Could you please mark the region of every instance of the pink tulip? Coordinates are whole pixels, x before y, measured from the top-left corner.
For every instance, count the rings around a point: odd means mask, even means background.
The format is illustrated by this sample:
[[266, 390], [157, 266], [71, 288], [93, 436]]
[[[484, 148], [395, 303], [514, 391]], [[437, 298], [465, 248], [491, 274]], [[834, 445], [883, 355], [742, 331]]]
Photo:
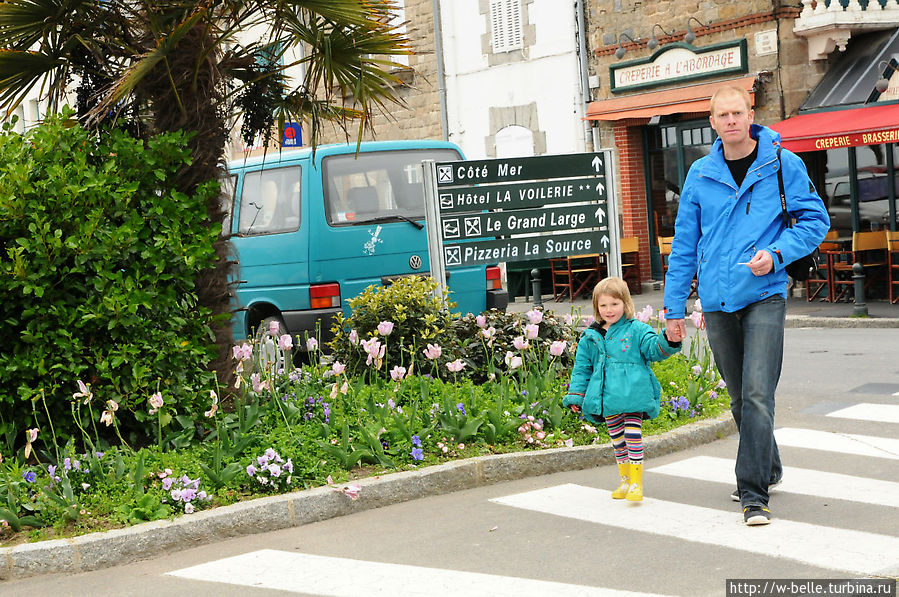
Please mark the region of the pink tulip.
[[559, 340], [551, 343], [550, 348], [550, 354], [554, 356], [561, 356], [564, 352], [567, 345], [567, 341], [563, 340]]
[[307, 350], [310, 352], [314, 352], [318, 347], [318, 342], [316, 338], [312, 337], [309, 337], [306, 342]]
[[390, 370], [390, 375], [392, 380], [396, 381], [400, 381], [405, 378], [406, 372], [406, 367], [396, 366]]
[[506, 364], [510, 370], [514, 370], [522, 365], [522, 361], [521, 357], [516, 355], [510, 351], [507, 351], [504, 360]]
[[278, 345], [281, 350], [287, 350], [291, 349], [293, 345], [292, 338], [289, 334], [284, 334], [278, 338]]
[[527, 340], [520, 336], [518, 336], [513, 339], [513, 346], [518, 350], [524, 350], [529, 348], [529, 344]]
[[528, 339], [536, 339], [539, 334], [539, 325], [534, 323], [524, 326], [525, 335], [526, 335]]
[[422, 351], [424, 355], [427, 359], [434, 360], [438, 358], [442, 355], [442, 348], [437, 344], [432, 344], [428, 343], [427, 348]]
[[338, 361], [335, 361], [332, 365], [332, 370], [335, 375], [339, 375], [345, 372], [346, 366]]
[[381, 321], [377, 327], [378, 333], [384, 336], [389, 335], [393, 331], [394, 327], [394, 323], [389, 321]]
[[90, 400], [92, 398], [92, 394], [87, 386], [81, 379], [77, 380], [79, 388], [79, 392], [73, 393], [73, 398], [77, 399], [84, 398], [83, 404], [87, 404]]
[[703, 319], [703, 315], [701, 311], [695, 311], [695, 310], [691, 313], [690, 318], [694, 326], [700, 329], [702, 324]]
[[357, 332], [355, 329], [351, 330], [348, 336], [348, 339], [352, 345], [357, 345], [359, 341]]
[[538, 324], [542, 322], [543, 318], [543, 312], [537, 309], [532, 309], [527, 312], [526, 315], [531, 324]]
[[465, 366], [464, 362], [459, 359], [453, 361], [446, 364], [448, 370], [454, 373], [460, 372]]
[[279, 327], [279, 322], [275, 320], [271, 320], [269, 324], [269, 329], [270, 335], [274, 336], [278, 336], [280, 325]]
[[148, 414], [152, 415], [156, 413], [158, 409], [162, 407], [164, 403], [161, 393], [157, 392], [149, 397], [149, 403], [151, 407]]
[[480, 328], [484, 328], [486, 325], [486, 316], [482, 314], [477, 316], [476, 317], [476, 323]]

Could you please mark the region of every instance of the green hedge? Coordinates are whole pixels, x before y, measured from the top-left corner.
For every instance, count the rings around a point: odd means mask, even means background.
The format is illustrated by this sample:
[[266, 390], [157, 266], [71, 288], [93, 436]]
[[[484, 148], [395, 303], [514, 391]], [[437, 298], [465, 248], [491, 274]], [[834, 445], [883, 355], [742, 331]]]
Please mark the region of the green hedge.
[[219, 192], [218, 182], [209, 182], [193, 197], [174, 191], [177, 172], [190, 158], [184, 134], [166, 134], [142, 142], [120, 131], [107, 131], [97, 137], [60, 116], [19, 136], [7, 127], [0, 136], [0, 299], [3, 303], [0, 333], [5, 345], [0, 354], [0, 408], [4, 433], [28, 425], [46, 429], [48, 409], [59, 434], [71, 432], [71, 403], [79, 379], [92, 385], [95, 419], [108, 399], [120, 405], [117, 417], [120, 428], [134, 436], [143, 433], [139, 422], [125, 411], [146, 411], [146, 399], [158, 389], [180, 413], [202, 412], [199, 402], [214, 384], [204, 367], [215, 355], [210, 332], [210, 315], [198, 306], [194, 280], [213, 261], [213, 244], [220, 230], [206, 219], [206, 200]]

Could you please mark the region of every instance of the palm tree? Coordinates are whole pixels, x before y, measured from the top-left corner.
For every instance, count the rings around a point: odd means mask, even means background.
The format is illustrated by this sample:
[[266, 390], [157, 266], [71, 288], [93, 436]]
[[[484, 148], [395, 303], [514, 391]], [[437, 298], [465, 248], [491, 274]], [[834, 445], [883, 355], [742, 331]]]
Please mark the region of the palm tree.
[[[202, 183], [221, 176], [229, 129], [237, 116], [243, 116], [241, 135], [248, 143], [261, 134], [267, 142], [276, 122], [281, 129], [285, 121], [302, 121], [314, 146], [325, 121], [358, 122], [358, 138], [370, 124], [373, 113], [398, 102], [393, 90], [401, 82], [391, 71], [398, 66], [386, 56], [410, 53], [409, 44], [391, 25], [392, 0], [0, 0], [0, 109], [12, 112], [37, 85], [53, 113], [75, 92], [77, 114], [82, 123], [100, 131], [108, 122], [127, 127], [135, 136], [146, 137], [157, 133], [182, 130], [195, 132], [189, 142], [193, 160], [179, 175], [179, 190], [190, 194]], [[201, 303], [218, 315], [229, 311], [228, 244], [223, 239], [217, 245], [218, 265], [201, 276], [197, 286]], [[232, 332], [225, 316], [216, 331], [220, 359], [210, 366], [220, 372], [232, 370], [227, 361]], [[211, 201], [206, 207], [211, 226], [223, 220], [222, 201]], [[298, 69], [305, 73], [301, 80], [293, 80], [290, 75]]]

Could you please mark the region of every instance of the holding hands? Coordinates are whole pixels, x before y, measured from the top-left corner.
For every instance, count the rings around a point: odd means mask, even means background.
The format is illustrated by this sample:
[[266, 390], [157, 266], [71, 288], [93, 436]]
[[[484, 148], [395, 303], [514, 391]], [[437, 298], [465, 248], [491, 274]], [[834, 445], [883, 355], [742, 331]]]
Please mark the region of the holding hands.
[[685, 321], [682, 317], [681, 319], [666, 319], [666, 324], [665, 335], [670, 342], [682, 342], [686, 337], [686, 328]]

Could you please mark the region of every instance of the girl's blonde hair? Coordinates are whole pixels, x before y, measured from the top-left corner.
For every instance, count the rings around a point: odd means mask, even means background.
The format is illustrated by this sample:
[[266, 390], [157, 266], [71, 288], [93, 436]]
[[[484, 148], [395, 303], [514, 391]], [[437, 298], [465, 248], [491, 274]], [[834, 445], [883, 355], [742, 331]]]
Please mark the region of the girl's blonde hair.
[[635, 307], [626, 282], [620, 278], [616, 277], [607, 277], [598, 282], [594, 288], [592, 295], [592, 301], [594, 312], [594, 319], [597, 321], [603, 321], [599, 311], [598, 305], [600, 296], [607, 295], [622, 301], [624, 306], [624, 312], [623, 317], [629, 319], [635, 317]]

